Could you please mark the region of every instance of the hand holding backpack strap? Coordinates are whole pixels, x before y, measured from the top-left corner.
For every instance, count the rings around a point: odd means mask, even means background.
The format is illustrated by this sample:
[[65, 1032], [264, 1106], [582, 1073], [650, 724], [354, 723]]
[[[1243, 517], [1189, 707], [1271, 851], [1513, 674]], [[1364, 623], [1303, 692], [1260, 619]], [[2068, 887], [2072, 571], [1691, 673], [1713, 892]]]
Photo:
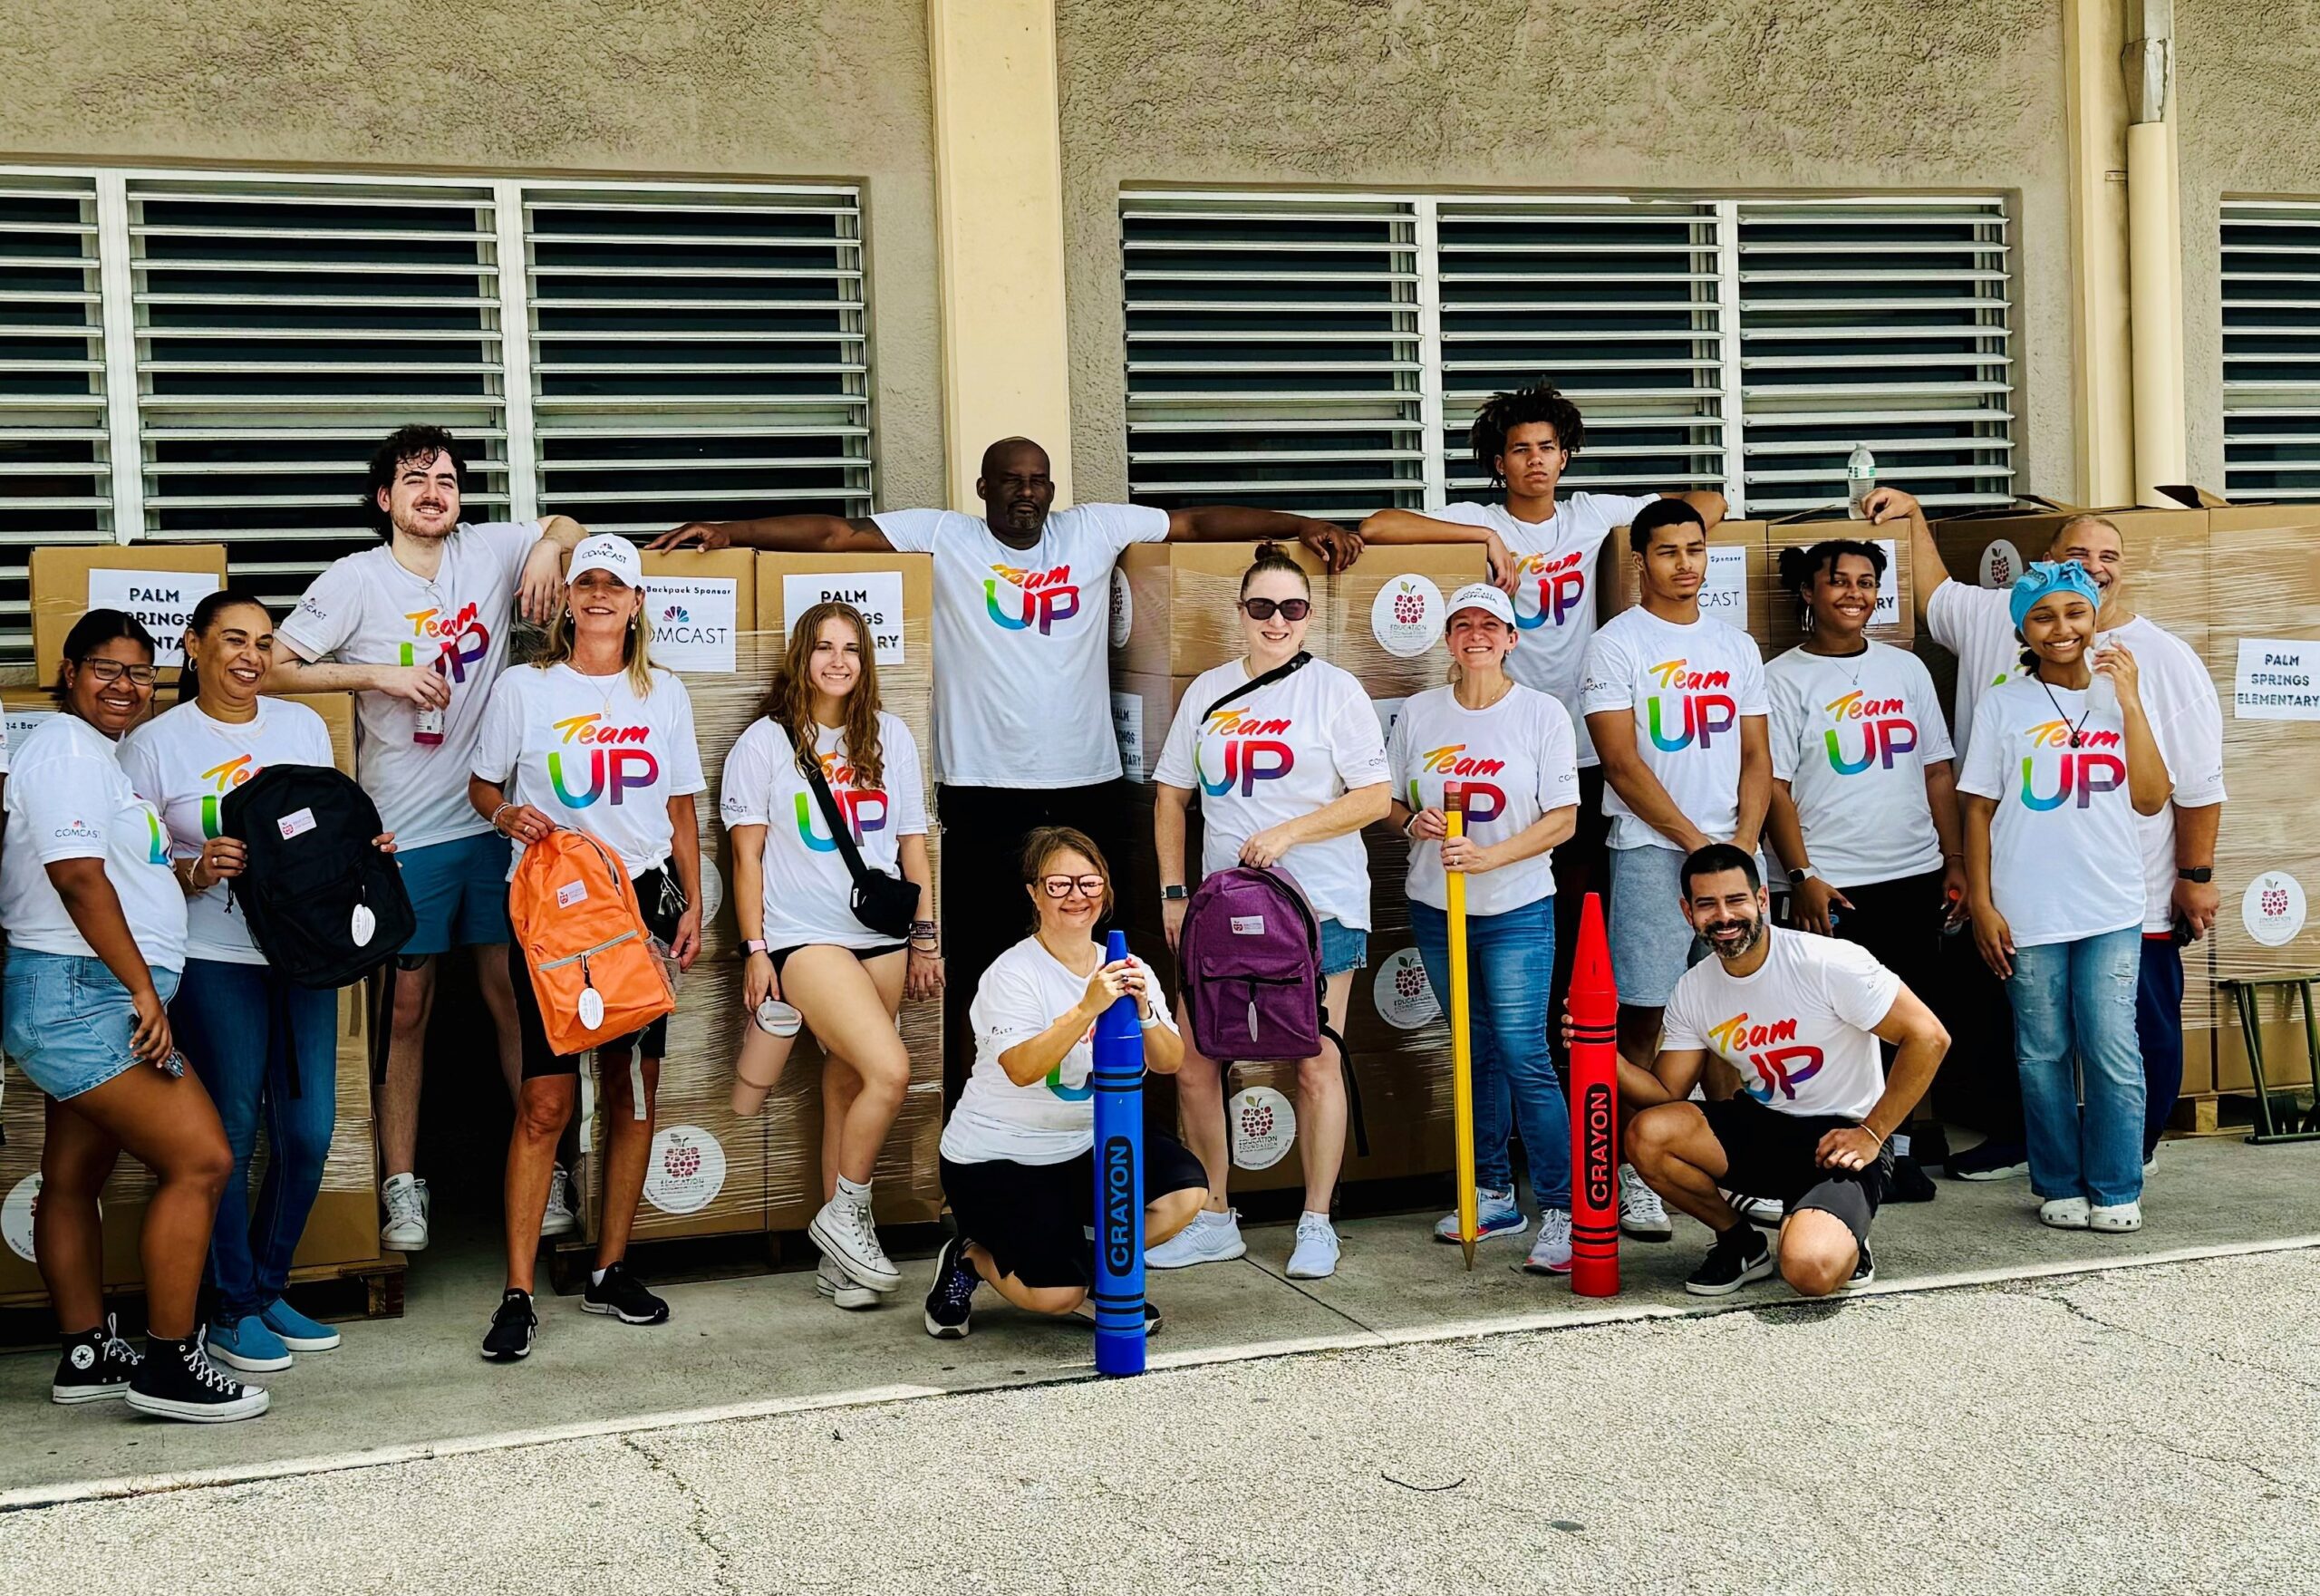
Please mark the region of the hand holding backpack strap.
[[907, 941], [912, 920], [917, 911], [920, 891], [917, 885], [869, 868], [863, 859], [817, 760], [802, 750], [798, 759], [799, 770], [812, 788], [833, 839], [856, 885], [850, 906], [856, 919], [869, 929], [897, 942]]
[[1208, 706], [1194, 723], [1197, 728], [1236, 698], [1245, 696], [1291, 675], [1311, 662], [1312, 656], [1308, 652], [1300, 652], [1291, 659], [1224, 694]]

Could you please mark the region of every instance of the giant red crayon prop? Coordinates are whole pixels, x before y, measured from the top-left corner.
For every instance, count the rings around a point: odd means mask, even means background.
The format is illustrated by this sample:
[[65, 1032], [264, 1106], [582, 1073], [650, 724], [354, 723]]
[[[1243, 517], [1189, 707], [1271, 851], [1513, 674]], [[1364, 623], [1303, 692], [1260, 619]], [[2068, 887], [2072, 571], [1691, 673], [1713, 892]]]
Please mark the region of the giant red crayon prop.
[[1619, 1293], [1618, 1141], [1616, 1020], [1617, 999], [1600, 896], [1590, 892], [1584, 901], [1568, 999], [1572, 1146], [1572, 1290], [1575, 1294], [1600, 1297]]

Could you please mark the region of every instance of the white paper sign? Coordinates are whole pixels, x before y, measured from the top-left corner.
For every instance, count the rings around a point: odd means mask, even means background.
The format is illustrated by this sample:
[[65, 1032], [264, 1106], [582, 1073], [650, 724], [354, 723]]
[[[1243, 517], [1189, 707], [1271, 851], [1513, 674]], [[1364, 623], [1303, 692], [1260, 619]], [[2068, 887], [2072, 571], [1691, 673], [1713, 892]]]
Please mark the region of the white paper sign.
[[1877, 539], [1873, 542], [1885, 555], [1885, 576], [1880, 583], [1879, 598], [1871, 617], [1871, 624], [1897, 624], [1900, 619], [1900, 585], [1897, 543], [1891, 539]]
[[1148, 779], [1144, 756], [1142, 698], [1137, 694], [1116, 691], [1111, 693], [1113, 724], [1125, 775], [1128, 780], [1141, 784]]
[[1708, 566], [1698, 600], [1702, 614], [1712, 616], [1743, 631], [1748, 625], [1748, 599], [1746, 579], [1746, 547], [1718, 545], [1707, 548]]
[[654, 663], [679, 673], [731, 673], [737, 669], [738, 581], [729, 577], [646, 577], [645, 614], [652, 626], [652, 654]]
[[1395, 697], [1391, 698], [1374, 698], [1370, 701], [1379, 721], [1382, 735], [1389, 743], [1406, 701], [1406, 698]]
[[792, 574], [784, 575], [784, 634], [786, 638], [807, 610], [820, 603], [835, 601], [848, 604], [863, 614], [874, 634], [876, 664], [892, 667], [904, 663], [903, 581], [901, 572], [873, 571], [861, 573]]
[[8, 708], [0, 719], [0, 724], [5, 724], [5, 745], [12, 750], [20, 747], [24, 739], [34, 729], [53, 716], [58, 711], [43, 707]]
[[2304, 928], [2307, 909], [2306, 897], [2299, 882], [2294, 876], [2275, 870], [2256, 876], [2242, 897], [2242, 923], [2251, 938], [2263, 946], [2282, 946], [2295, 940]]
[[2242, 719], [2282, 721], [2320, 721], [2320, 641], [2244, 638], [2239, 641], [2234, 683], [2234, 716]]
[[1272, 1088], [1251, 1087], [1234, 1095], [1227, 1108], [1232, 1139], [1232, 1157], [1236, 1167], [1252, 1171], [1271, 1168], [1289, 1154], [1296, 1134], [1296, 1114], [1289, 1099]]
[[220, 586], [218, 578], [211, 573], [104, 568], [92, 568], [88, 574], [88, 608], [114, 608], [134, 616], [152, 635], [156, 643], [155, 663], [165, 668], [183, 666], [182, 634], [198, 603]]

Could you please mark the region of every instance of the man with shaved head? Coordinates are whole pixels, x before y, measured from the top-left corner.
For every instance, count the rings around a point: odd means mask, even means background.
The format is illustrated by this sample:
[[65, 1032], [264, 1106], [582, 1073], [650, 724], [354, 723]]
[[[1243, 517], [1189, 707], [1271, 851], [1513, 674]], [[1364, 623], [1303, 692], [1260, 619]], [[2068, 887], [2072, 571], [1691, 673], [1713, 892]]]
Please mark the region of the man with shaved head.
[[909, 508], [858, 518], [796, 514], [733, 522], [688, 524], [656, 539], [653, 548], [736, 547], [826, 553], [925, 553], [933, 556], [935, 678], [933, 692], [939, 811], [948, 843], [942, 855], [942, 895], [954, 921], [947, 943], [946, 1100], [954, 1098], [973, 1059], [968, 1007], [986, 965], [1020, 935], [1023, 904], [1018, 866], [1022, 838], [1040, 826], [1075, 827], [1097, 840], [1116, 870], [1123, 861], [1118, 750], [1112, 724], [1106, 655], [1111, 572], [1121, 552], [1133, 543], [1296, 540], [1315, 551], [1334, 572], [1353, 563], [1361, 547], [1356, 535], [1329, 523], [1268, 509], [1227, 506], [1164, 508], [1088, 503], [1056, 511], [1048, 452], [1029, 439], [1009, 437], [987, 448], [975, 489], [983, 513]]
[[[2137, 996], [2138, 1033], [2147, 1085], [2146, 1169], [2181, 1088], [2182, 943], [2204, 937], [2218, 910], [2213, 868], [2224, 791], [2220, 706], [2213, 682], [2198, 653], [2131, 607], [2123, 537], [2115, 524], [2097, 514], [2080, 514], [2064, 520], [2042, 557], [2082, 564], [2102, 593], [2096, 649], [2122, 644], [2138, 663], [2141, 700], [2175, 787], [2168, 807], [2140, 820], [2147, 905]], [[1930, 635], [1958, 656], [1955, 733], [1962, 763], [1977, 699], [2022, 668], [2006, 591], [1969, 586], [1948, 576], [1920, 507], [1908, 493], [1882, 488], [1870, 494], [1863, 509], [1874, 522], [1909, 521], [1919, 616]], [[1949, 1160], [1949, 1172], [1963, 1178], [1998, 1178], [2026, 1167], [2016, 1096], [2011, 1126], [1994, 1126], [1992, 1141]]]

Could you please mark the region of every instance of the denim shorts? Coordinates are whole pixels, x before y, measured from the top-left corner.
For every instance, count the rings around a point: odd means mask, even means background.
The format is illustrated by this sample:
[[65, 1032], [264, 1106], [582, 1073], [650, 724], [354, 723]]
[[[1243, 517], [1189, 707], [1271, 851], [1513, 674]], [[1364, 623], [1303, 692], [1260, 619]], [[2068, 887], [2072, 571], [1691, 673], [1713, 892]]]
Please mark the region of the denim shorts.
[[1634, 848], [1610, 848], [1610, 885], [1608, 933], [1619, 1003], [1630, 1007], [1664, 1008], [1680, 977], [1700, 954], [1696, 934], [1682, 911], [1680, 872], [1686, 855], [1674, 849], [1647, 845]]
[[1363, 968], [1367, 965], [1368, 933], [1346, 927], [1334, 918], [1325, 917], [1320, 920], [1320, 973], [1324, 979]]
[[[5, 1025], [0, 1033], [7, 1056], [43, 1093], [57, 1101], [72, 1098], [105, 1083], [136, 1065], [130, 1046], [137, 1023], [132, 996], [101, 959], [11, 947], [0, 982], [0, 1002], [5, 1002]], [[175, 996], [180, 972], [156, 967], [150, 972], [157, 992], [165, 1005]]]
[[447, 953], [457, 947], [506, 944], [513, 939], [507, 908], [511, 844], [495, 831], [398, 852], [396, 858], [415, 914], [415, 929], [401, 952], [405, 961]]

